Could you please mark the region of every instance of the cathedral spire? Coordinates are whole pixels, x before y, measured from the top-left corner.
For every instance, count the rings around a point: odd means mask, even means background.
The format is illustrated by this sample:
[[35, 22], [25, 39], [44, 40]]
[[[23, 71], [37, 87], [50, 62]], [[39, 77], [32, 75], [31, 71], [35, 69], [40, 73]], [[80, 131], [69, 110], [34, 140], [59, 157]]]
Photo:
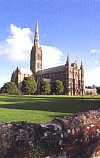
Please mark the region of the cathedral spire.
[[39, 46], [39, 37], [38, 24], [38, 19], [36, 22], [35, 34], [34, 39], [34, 45]]
[[39, 36], [38, 25], [38, 21], [37, 19], [36, 24], [34, 38], [34, 44], [31, 51], [30, 58], [30, 69], [33, 73], [35, 76], [36, 72], [37, 72], [42, 69], [42, 51], [41, 47], [39, 43]]
[[81, 60], [81, 64], [80, 68], [82, 71], [83, 67], [83, 64]]
[[70, 62], [69, 59], [69, 54], [68, 52], [67, 61], [66, 59], [66, 64], [68, 64], [68, 66]]
[[76, 59], [75, 61], [75, 67], [79, 68], [78, 67], [78, 65]]

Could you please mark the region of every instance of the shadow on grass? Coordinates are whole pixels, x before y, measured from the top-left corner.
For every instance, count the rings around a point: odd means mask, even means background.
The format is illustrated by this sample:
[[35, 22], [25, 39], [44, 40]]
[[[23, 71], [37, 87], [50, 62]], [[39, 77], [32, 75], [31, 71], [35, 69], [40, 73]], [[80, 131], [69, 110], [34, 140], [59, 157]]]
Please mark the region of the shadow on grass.
[[85, 99], [78, 97], [80, 98], [70, 97], [57, 97], [51, 96], [47, 97], [35, 96], [5, 96], [0, 98], [0, 108], [14, 109], [29, 110], [37, 110], [46, 111], [55, 112], [70, 113], [74, 113], [84, 111], [90, 110], [94, 110], [100, 108], [100, 99]]

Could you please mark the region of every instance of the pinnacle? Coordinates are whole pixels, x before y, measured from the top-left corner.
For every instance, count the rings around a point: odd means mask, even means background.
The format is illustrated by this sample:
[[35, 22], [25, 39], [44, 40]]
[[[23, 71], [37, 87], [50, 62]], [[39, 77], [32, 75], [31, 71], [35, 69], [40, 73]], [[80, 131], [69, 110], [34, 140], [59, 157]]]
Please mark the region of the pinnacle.
[[36, 21], [36, 27], [35, 32], [38, 33], [38, 18]]
[[36, 20], [36, 25], [35, 32], [34, 41], [34, 45], [39, 45], [39, 37], [38, 24], [38, 20]]

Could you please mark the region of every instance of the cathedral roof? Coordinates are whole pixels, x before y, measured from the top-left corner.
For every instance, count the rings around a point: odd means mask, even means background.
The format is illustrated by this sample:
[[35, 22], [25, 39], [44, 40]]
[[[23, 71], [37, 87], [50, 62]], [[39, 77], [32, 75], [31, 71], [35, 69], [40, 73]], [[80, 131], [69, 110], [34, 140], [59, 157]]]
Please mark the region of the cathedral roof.
[[51, 73], [57, 73], [65, 71], [66, 67], [65, 65], [61, 65], [61, 66], [54, 67], [46, 69], [40, 70], [37, 72], [37, 75], [49, 74], [48, 73], [50, 74]]

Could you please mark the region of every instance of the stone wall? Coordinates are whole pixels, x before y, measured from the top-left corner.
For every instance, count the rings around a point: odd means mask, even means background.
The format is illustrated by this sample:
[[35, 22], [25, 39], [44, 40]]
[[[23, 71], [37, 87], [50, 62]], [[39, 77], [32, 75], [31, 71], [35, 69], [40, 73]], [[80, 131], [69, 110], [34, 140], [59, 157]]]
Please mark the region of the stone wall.
[[66, 116], [63, 118], [59, 119], [55, 119], [51, 122], [47, 124], [35, 124], [23, 122], [7, 123], [0, 123], [0, 158], [93, 158], [100, 154], [100, 111], [89, 111], [82, 113], [76, 114], [72, 116]]

